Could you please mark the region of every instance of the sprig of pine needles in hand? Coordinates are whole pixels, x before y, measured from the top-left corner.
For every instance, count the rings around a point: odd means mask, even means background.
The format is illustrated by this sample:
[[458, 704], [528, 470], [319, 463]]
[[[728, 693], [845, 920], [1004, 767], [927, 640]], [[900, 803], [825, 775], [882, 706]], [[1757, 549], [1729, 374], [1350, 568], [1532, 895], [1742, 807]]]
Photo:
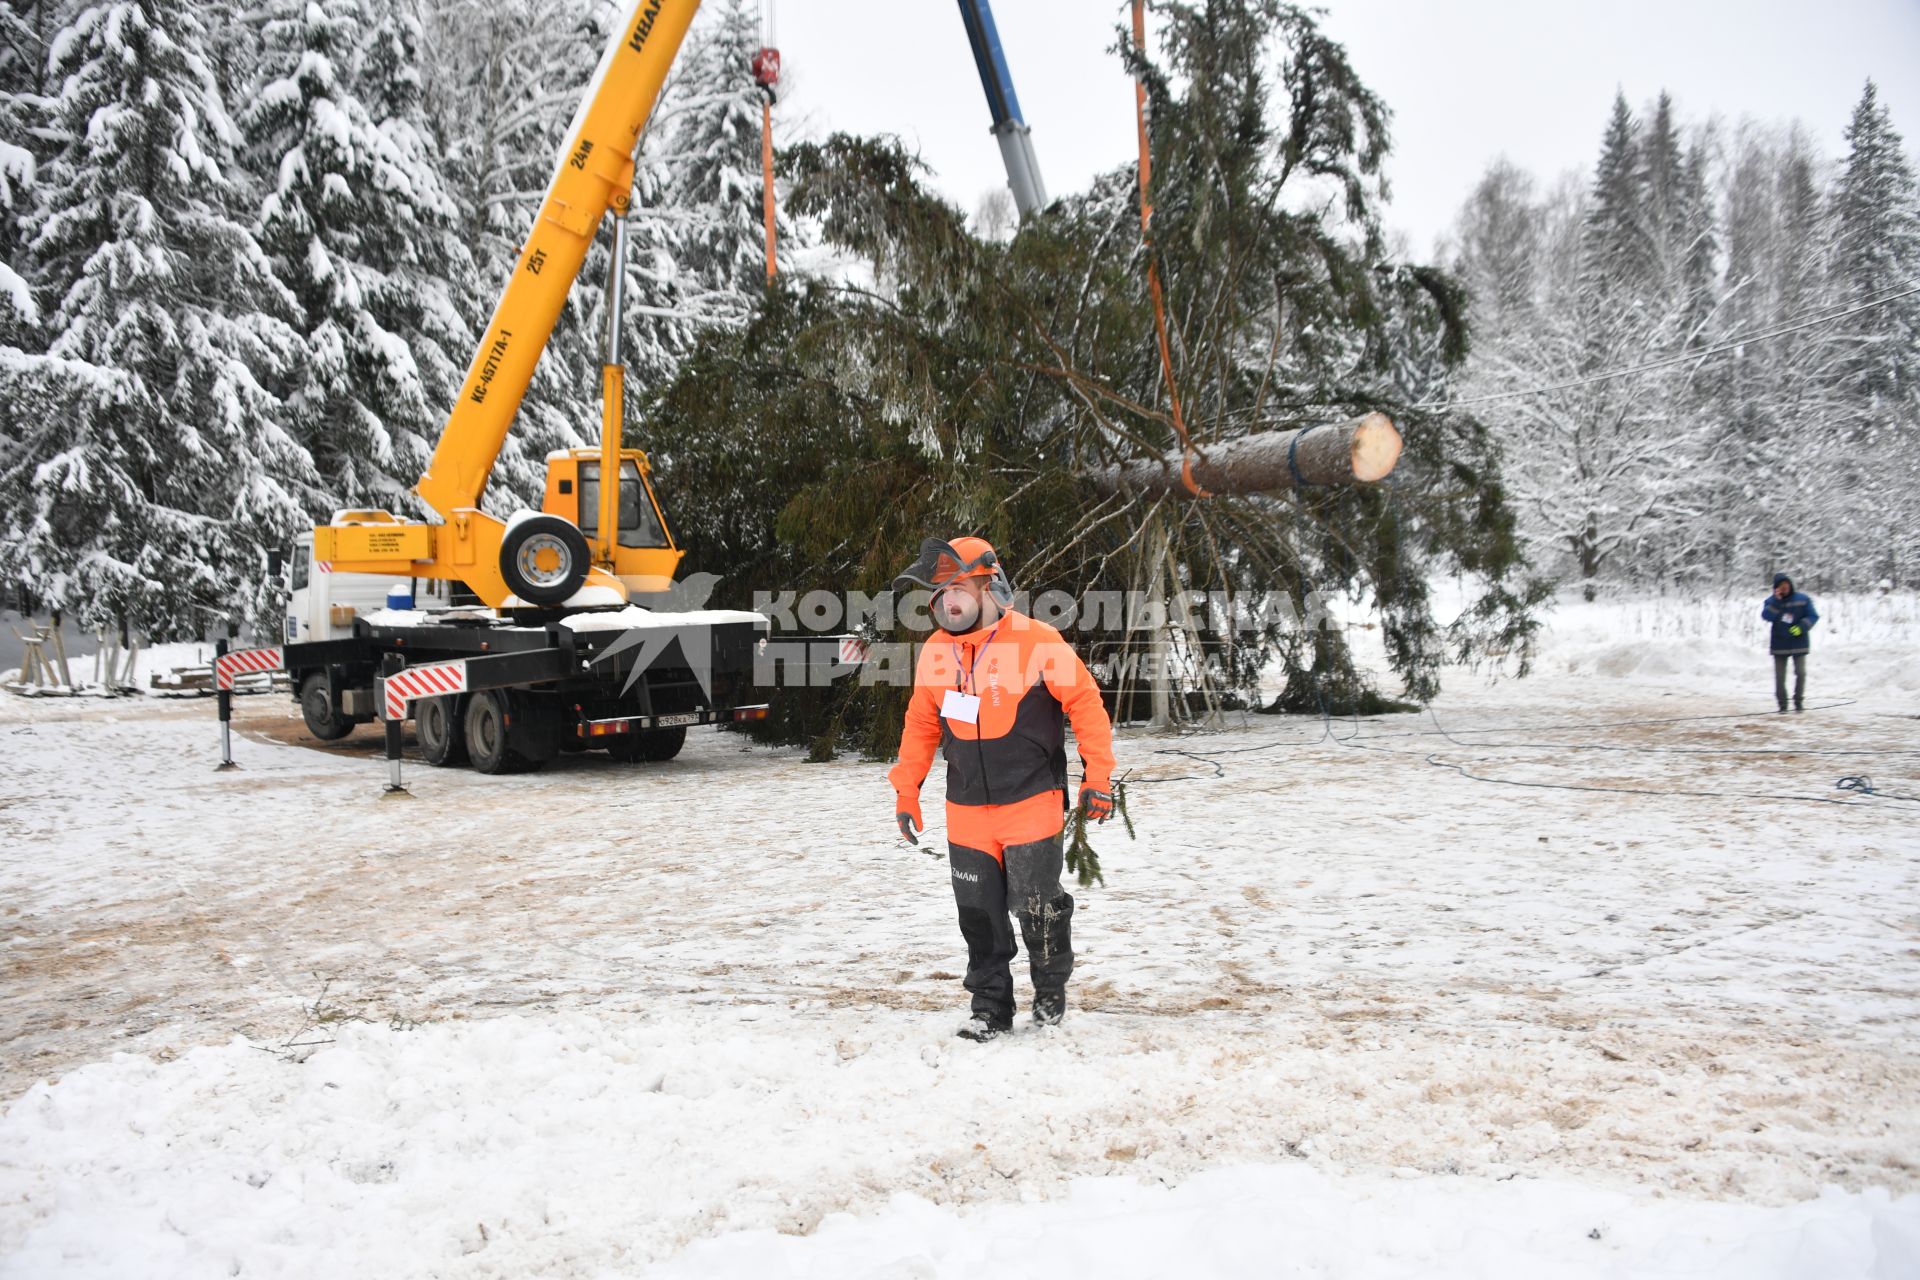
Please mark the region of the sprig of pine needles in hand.
[[[1065, 858], [1065, 869], [1074, 875], [1080, 887], [1089, 887], [1096, 883], [1104, 885], [1104, 877], [1097, 852], [1093, 849], [1087, 837], [1088, 817], [1083, 807], [1076, 805], [1070, 817]], [[1130, 840], [1137, 838], [1126, 804], [1126, 788], [1124, 782], [1115, 782], [1113, 789], [1115, 809]]]

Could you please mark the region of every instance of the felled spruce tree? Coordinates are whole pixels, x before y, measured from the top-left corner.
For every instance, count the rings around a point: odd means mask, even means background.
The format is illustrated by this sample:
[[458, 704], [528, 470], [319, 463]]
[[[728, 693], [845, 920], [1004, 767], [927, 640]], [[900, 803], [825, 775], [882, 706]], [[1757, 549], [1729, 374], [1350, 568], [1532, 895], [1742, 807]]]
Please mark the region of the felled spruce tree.
[[[880, 591], [926, 535], [976, 532], [993, 541], [1025, 591], [1225, 592], [1276, 608], [1245, 631], [1203, 617], [1172, 640], [1183, 661], [1163, 708], [1175, 722], [1247, 702], [1274, 658], [1290, 675], [1281, 708], [1339, 713], [1379, 705], [1336, 629], [1290, 626], [1318, 597], [1370, 596], [1384, 624], [1388, 657], [1408, 696], [1431, 697], [1443, 662], [1526, 654], [1541, 588], [1526, 580], [1493, 440], [1470, 418], [1418, 409], [1467, 352], [1460, 291], [1438, 270], [1389, 260], [1377, 221], [1388, 112], [1305, 11], [1262, 0], [1163, 5], [1164, 61], [1137, 65], [1150, 87], [1156, 247], [1168, 305], [1174, 379], [1195, 449], [1382, 409], [1402, 427], [1407, 451], [1388, 483], [1265, 493], [1103, 492], [1090, 478], [1120, 462], [1181, 454], [1157, 350], [1132, 169], [1111, 173], [1029, 221], [1004, 245], [975, 238], [961, 213], [922, 189], [919, 165], [893, 141], [839, 137], [786, 154], [792, 213], [870, 267], [870, 283], [791, 282], [744, 331], [713, 335], [653, 405], [654, 432], [679, 442], [664, 481], [677, 511], [695, 516], [692, 567], [725, 575], [744, 599], [749, 584]], [[905, 691], [847, 684], [826, 692], [785, 691], [789, 719], [775, 731], [825, 752], [849, 738], [882, 755], [895, 744]], [[1167, 642], [1156, 632], [1111, 633], [1080, 627], [1069, 638], [1121, 668]], [[1475, 588], [1461, 619], [1443, 626], [1429, 606], [1430, 577], [1464, 573]], [[1145, 714], [1153, 699], [1121, 677], [1122, 715]]]

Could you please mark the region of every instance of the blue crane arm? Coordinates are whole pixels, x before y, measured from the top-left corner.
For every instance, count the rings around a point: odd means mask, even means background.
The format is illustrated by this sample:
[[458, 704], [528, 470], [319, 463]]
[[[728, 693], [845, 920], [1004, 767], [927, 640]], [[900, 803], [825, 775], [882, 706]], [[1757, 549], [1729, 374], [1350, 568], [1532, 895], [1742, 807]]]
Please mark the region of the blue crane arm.
[[1025, 124], [988, 0], [959, 0], [959, 5], [978, 71], [995, 126], [1007, 123]]
[[1044, 207], [1048, 201], [1029, 131], [1023, 116], [988, 0], [957, 0], [993, 121], [992, 132], [999, 142], [1016, 206], [1024, 219]]

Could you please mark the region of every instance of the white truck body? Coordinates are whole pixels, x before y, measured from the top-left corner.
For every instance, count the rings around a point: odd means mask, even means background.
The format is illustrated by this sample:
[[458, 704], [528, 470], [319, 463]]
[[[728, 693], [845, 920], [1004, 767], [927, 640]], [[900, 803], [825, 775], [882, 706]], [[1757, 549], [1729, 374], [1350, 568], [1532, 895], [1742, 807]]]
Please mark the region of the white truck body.
[[313, 558], [313, 536], [310, 531], [298, 535], [288, 566], [289, 593], [283, 640], [287, 645], [351, 637], [354, 619], [386, 608], [390, 588], [411, 586], [416, 608], [431, 609], [448, 607], [448, 584], [444, 581], [395, 579], [382, 575], [336, 573]]

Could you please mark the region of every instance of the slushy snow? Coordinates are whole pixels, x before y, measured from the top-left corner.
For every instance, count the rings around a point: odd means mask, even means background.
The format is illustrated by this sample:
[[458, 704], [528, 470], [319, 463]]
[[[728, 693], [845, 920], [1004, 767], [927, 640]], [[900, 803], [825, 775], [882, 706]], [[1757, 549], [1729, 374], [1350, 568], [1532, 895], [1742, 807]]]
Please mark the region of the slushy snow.
[[[952, 1038], [966, 1002], [945, 863], [897, 841], [882, 765], [751, 747], [736, 734], [696, 733], [671, 765], [625, 767], [592, 753], [519, 778], [407, 767], [414, 800], [383, 802], [377, 734], [313, 748], [285, 697], [238, 700], [237, 773], [217, 774], [211, 701], [0, 699], [12, 784], [0, 808], [0, 1044], [0, 1276], [301, 1276], [1132, 1275], [1902, 1277], [1920, 1274], [1919, 842], [1910, 795], [1920, 795], [1911, 598], [1823, 599], [1806, 716], [1776, 716], [1754, 599], [1726, 603], [1619, 601], [1562, 607], [1534, 679], [1496, 684], [1456, 671], [1432, 713], [1336, 723], [1255, 716], [1224, 734], [1120, 739], [1138, 842], [1109, 826], [1096, 835], [1109, 883], [1077, 893], [1076, 970], [1068, 1023], [978, 1047]], [[1835, 789], [1848, 774], [1871, 774], [1880, 796]], [[938, 769], [926, 809], [939, 841]]]

